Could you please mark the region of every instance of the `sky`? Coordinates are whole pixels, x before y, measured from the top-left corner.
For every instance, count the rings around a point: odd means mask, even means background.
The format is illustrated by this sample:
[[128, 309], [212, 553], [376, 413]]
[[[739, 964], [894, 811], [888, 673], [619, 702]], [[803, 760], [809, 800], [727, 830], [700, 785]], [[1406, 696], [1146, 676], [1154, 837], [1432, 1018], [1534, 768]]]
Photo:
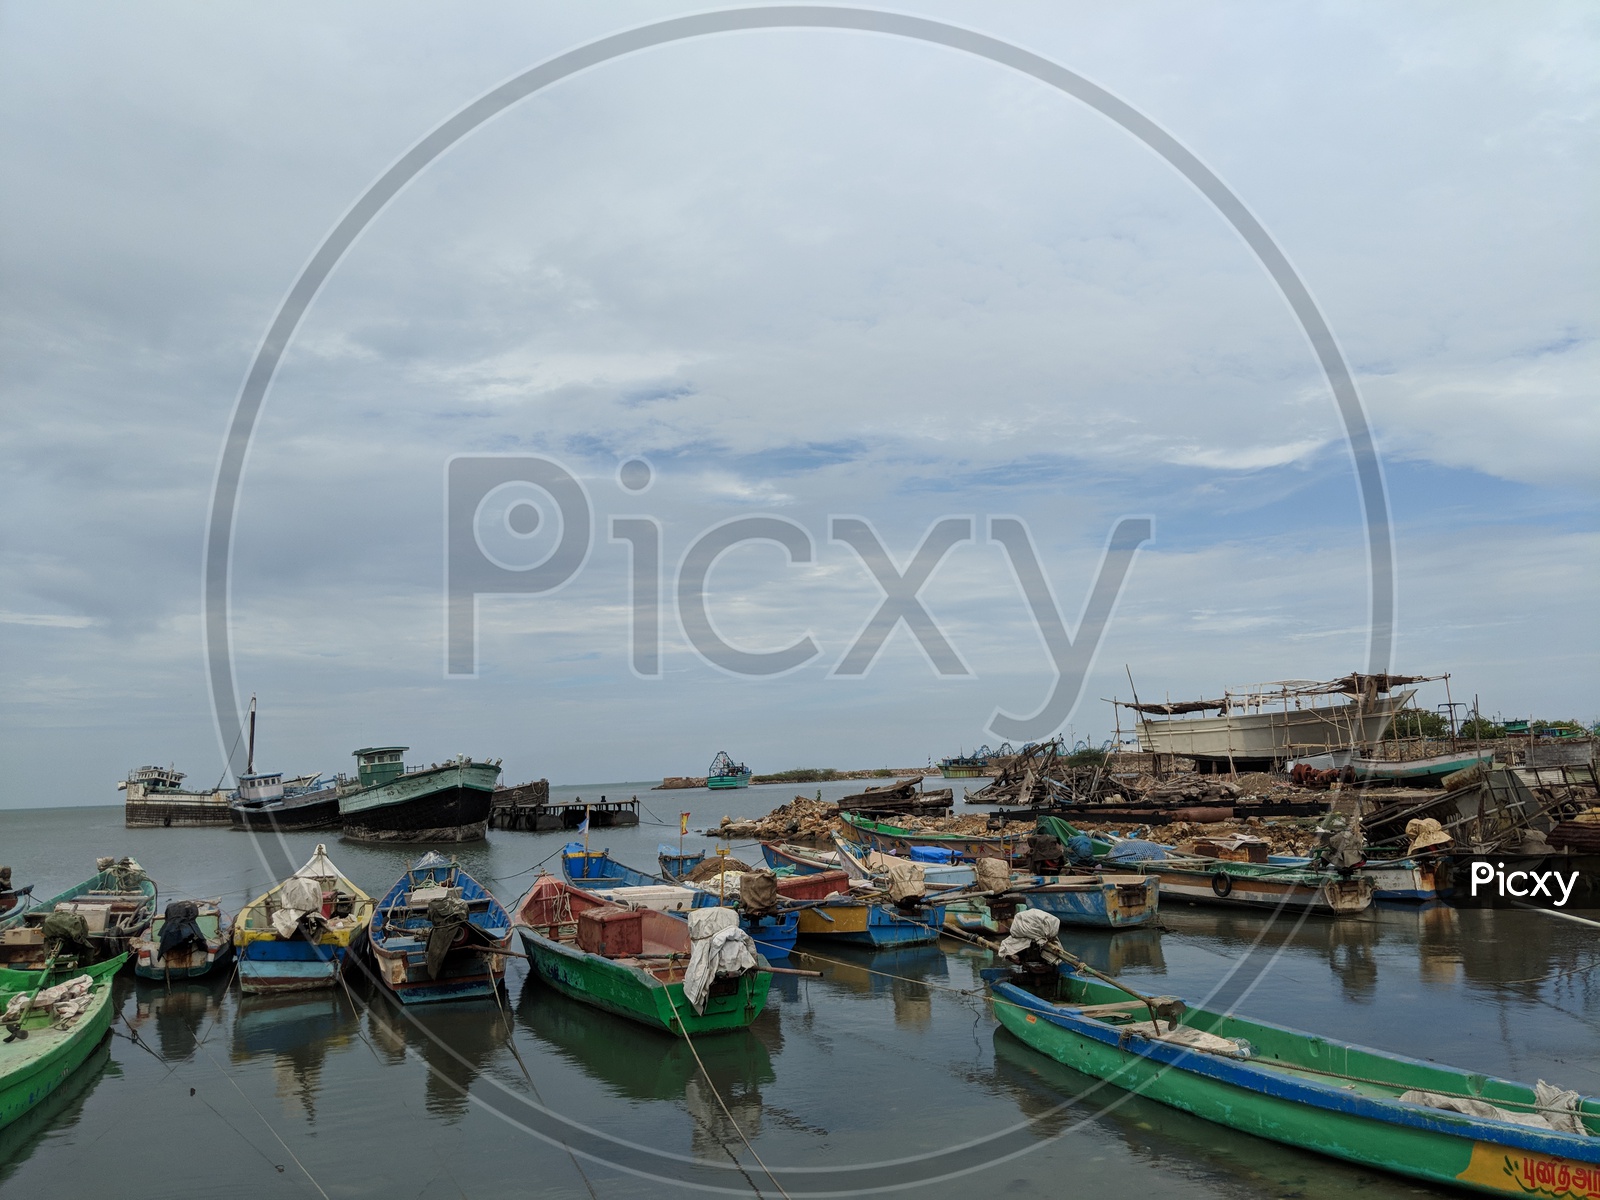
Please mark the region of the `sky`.
[[[592, 67], [524, 99], [449, 148], [376, 215], [329, 277], [287, 346], [250, 441], [233, 534], [229, 625], [237, 706], [259, 697], [259, 769], [346, 771], [357, 746], [403, 743], [421, 763], [460, 753], [504, 759], [504, 779], [581, 783], [701, 773], [721, 748], [755, 768], [911, 766], [1001, 740], [995, 720], [1043, 711], [1057, 675], [995, 518], [1018, 518], [1072, 636], [1120, 520], [1149, 519], [1061, 733], [1097, 745], [1117, 728], [1109, 698], [1191, 698], [1265, 680], [1331, 678], [1369, 664], [1368, 535], [1344, 426], [1305, 332], [1262, 264], [1209, 200], [1148, 147], [1083, 103], [992, 61], [883, 33], [793, 29], [726, 33], [652, 48]], [[360, 195], [428, 132], [506, 79], [599, 37], [702, 9], [670, 3], [91, 7], [0, 4], [0, 807], [114, 803], [128, 769], [171, 762], [205, 788], [227, 776], [202, 637], [204, 540], [224, 439], [251, 360], [298, 273]], [[1600, 718], [1600, 482], [1595, 221], [1598, 16], [1584, 5], [921, 4], [894, 9], [977, 30], [1070, 68], [1152, 119], [1228, 185], [1292, 263], [1342, 347], [1376, 438], [1396, 544], [1395, 670], [1451, 676], [1451, 696], [1505, 716]], [[537, 489], [448, 498], [450, 462], [525, 463], [537, 456], [576, 479], [591, 526], [580, 564], [553, 590], [526, 590], [576, 516]], [[970, 531], [919, 575], [923, 635], [900, 621], [861, 671], [848, 666], [885, 593], [836, 518], [869, 528], [898, 575], [941, 520]], [[696, 648], [691, 548], [732, 520], [779, 519], [803, 561], [771, 540], [734, 544], [708, 568], [702, 624], [744, 655], [804, 650], [787, 671], [744, 675]], [[446, 673], [446, 575], [495, 560], [513, 592], [477, 598], [475, 674]], [[659, 605], [639, 610], [630, 546], [612, 535], [613, 518], [648, 518], [660, 532]], [[639, 673], [639, 611], [658, 613], [658, 669]], [[446, 540], [449, 503], [468, 503], [469, 542]]]

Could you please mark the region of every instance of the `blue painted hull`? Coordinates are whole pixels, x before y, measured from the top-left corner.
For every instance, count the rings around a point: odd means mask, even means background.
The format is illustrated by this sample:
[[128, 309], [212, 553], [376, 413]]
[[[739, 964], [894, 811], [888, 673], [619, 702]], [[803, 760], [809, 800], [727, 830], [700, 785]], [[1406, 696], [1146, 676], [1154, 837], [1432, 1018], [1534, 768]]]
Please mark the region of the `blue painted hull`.
[[740, 915], [740, 926], [756, 943], [757, 951], [766, 958], [786, 957], [794, 950], [798, 934], [798, 914], [790, 911], [767, 916], [750, 918]]
[[320, 945], [297, 940], [293, 941], [257, 941], [249, 943], [238, 953], [238, 967], [241, 989], [246, 992], [258, 993], [308, 990], [336, 986], [348, 951], [346, 947]]

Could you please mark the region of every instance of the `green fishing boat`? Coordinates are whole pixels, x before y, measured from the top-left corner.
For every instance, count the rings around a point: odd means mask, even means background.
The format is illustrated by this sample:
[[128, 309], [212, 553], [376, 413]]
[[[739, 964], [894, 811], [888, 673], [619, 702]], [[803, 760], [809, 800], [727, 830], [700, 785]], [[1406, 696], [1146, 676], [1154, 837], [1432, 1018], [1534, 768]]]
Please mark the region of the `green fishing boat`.
[[[68, 1079], [86, 1061], [107, 1034], [113, 1014], [111, 999], [113, 976], [127, 959], [122, 955], [79, 970], [0, 970], [0, 1006], [6, 1010], [4, 1039], [0, 1041], [0, 1128], [6, 1127], [38, 1105]], [[81, 994], [54, 995], [78, 991], [73, 982], [86, 976], [90, 982]]]
[[1493, 1194], [1575, 1199], [1600, 1197], [1600, 1101], [1541, 1084], [1533, 1087], [1182, 1004], [1173, 998], [1130, 999], [1127, 992], [1059, 965], [1040, 973], [1037, 959], [1031, 969], [984, 969], [999, 1022], [1030, 1047], [1082, 1073], [1220, 1124], [1268, 1139], [1414, 1178]]
[[155, 914], [157, 888], [134, 859], [104, 857], [97, 860], [97, 872], [83, 882], [29, 909], [15, 909], [0, 920], [0, 967], [37, 971], [54, 958], [64, 970], [69, 960], [85, 964], [127, 952], [132, 941], [149, 927]]
[[750, 769], [743, 763], [735, 763], [725, 751], [719, 751], [708, 770], [707, 787], [714, 790], [748, 788], [752, 777]]
[[771, 983], [766, 961], [751, 953], [748, 965], [734, 973], [717, 972], [698, 1007], [693, 1004], [691, 926], [695, 919], [724, 917], [732, 921], [731, 928], [748, 942], [732, 909], [712, 908], [695, 910], [690, 921], [649, 909], [625, 909], [549, 875], [541, 876], [512, 911], [534, 977], [568, 996], [668, 1033], [689, 1036], [746, 1028], [763, 1009]]

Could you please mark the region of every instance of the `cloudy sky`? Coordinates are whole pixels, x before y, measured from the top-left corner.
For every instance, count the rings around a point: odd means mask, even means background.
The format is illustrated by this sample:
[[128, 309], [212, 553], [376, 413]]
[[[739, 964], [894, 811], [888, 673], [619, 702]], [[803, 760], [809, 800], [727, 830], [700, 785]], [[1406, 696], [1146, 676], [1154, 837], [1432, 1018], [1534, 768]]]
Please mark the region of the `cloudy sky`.
[[[1021, 517], [1071, 630], [1119, 518], [1152, 520], [1065, 733], [1098, 742], [1112, 731], [1110, 695], [1190, 697], [1260, 680], [1328, 677], [1367, 665], [1369, 627], [1366, 534], [1350, 454], [1330, 390], [1288, 305], [1238, 234], [1173, 168], [1100, 114], [1028, 77], [949, 49], [857, 31], [728, 33], [643, 51], [590, 69], [524, 100], [450, 148], [375, 218], [328, 280], [285, 354], [251, 441], [233, 543], [231, 631], [238, 698], [261, 697], [261, 767], [344, 770], [355, 746], [400, 742], [421, 762], [460, 752], [505, 758], [507, 778], [586, 782], [700, 773], [722, 747], [755, 767], [910, 765], [989, 741], [994, 714], [1031, 715], [1049, 697], [1055, 672], [990, 517]], [[206, 787], [224, 773], [202, 639], [202, 544], [223, 441], [246, 370], [297, 273], [357, 197], [428, 131], [507, 78], [597, 37], [699, 9], [675, 4], [414, 6], [130, 7], [0, 4], [0, 489], [0, 806], [109, 802], [130, 766], [172, 762]], [[1343, 346], [1375, 430], [1390, 493], [1398, 570], [1395, 668], [1437, 674], [1492, 713], [1600, 718], [1594, 597], [1600, 590], [1595, 12], [1581, 5], [978, 5], [921, 1], [896, 7], [1005, 39], [1075, 70], [1154, 120], [1228, 183], [1293, 262]], [[589, 558], [559, 592], [480, 599], [476, 677], [445, 676], [445, 469], [453, 456], [544, 455], [580, 480], [594, 519]], [[854, 548], [829, 538], [834, 516], [865, 519], [901, 570], [941, 518], [974, 521], [920, 591], [965, 674], [943, 674], [902, 624], [861, 676], [837, 671], [883, 594]], [[768, 542], [735, 546], [710, 571], [706, 602], [719, 635], [748, 652], [810, 639], [817, 653], [778, 678], [729, 675], [692, 649], [675, 599], [679, 562], [706, 530], [749, 515], [786, 519], [812, 546], [806, 563]], [[629, 550], [607, 535], [614, 516], [652, 517], [663, 531], [660, 675], [632, 670]], [[536, 559], [558, 526], [548, 505], [541, 527], [519, 542], [478, 511], [483, 546], [503, 534]], [[640, 456], [654, 467], [648, 490], [623, 488], [618, 466]]]

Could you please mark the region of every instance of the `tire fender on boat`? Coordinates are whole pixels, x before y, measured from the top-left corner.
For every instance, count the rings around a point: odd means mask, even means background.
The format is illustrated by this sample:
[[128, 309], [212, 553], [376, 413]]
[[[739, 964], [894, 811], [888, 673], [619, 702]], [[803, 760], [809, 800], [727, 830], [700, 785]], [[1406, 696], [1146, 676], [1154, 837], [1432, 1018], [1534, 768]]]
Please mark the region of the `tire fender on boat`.
[[1225, 872], [1219, 871], [1211, 876], [1211, 884], [1213, 892], [1219, 897], [1226, 897], [1231, 893], [1233, 886], [1231, 878]]

